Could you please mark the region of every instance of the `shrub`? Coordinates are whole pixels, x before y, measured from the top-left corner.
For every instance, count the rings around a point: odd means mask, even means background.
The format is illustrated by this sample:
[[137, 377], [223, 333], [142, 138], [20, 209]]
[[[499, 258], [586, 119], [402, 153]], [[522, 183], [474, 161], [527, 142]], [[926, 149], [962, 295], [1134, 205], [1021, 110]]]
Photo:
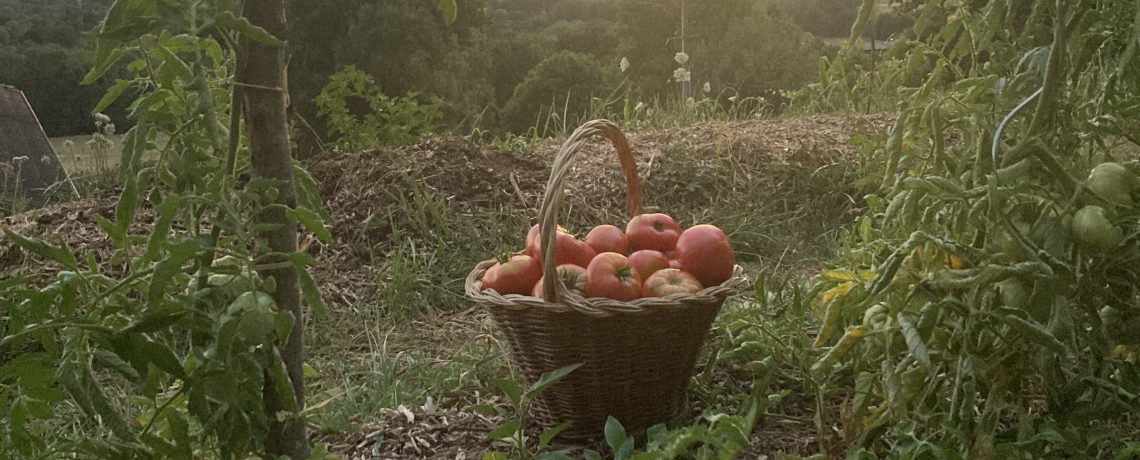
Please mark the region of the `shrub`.
[[351, 65], [330, 77], [330, 81], [315, 100], [319, 109], [318, 116], [328, 116], [328, 128], [330, 135], [339, 137], [332, 145], [335, 150], [343, 152], [358, 151], [383, 146], [412, 144], [431, 132], [434, 122], [442, 116], [439, 106], [443, 102], [434, 96], [429, 104], [420, 104], [416, 99], [419, 93], [411, 93], [399, 98], [391, 98], [383, 93], [370, 76]]
[[577, 117], [589, 110], [592, 97], [602, 95], [617, 85], [616, 65], [611, 69], [603, 67], [598, 61], [584, 54], [564, 51], [545, 59], [529, 72], [525, 80], [515, 88], [514, 94], [505, 107], [503, 113], [505, 127], [513, 132], [522, 132], [534, 125], [536, 119], [546, 119], [554, 115], [558, 117]]

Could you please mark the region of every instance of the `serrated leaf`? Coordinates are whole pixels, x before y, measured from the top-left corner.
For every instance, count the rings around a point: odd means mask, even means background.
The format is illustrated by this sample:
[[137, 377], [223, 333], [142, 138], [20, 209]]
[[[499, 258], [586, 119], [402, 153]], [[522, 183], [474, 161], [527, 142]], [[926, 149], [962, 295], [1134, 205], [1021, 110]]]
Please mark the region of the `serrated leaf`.
[[881, 365], [884, 383], [891, 406], [900, 416], [905, 416], [907, 409], [901, 383], [893, 367], [888, 360], [882, 360]]
[[874, 374], [865, 371], [859, 373], [857, 377], [854, 392], [854, 396], [852, 404], [852, 410], [857, 419], [865, 412], [869, 404], [872, 384], [874, 380]]
[[857, 277], [855, 273], [848, 270], [827, 270], [822, 270], [822, 276], [826, 278], [835, 280], [840, 281], [857, 281]]
[[1045, 329], [1041, 324], [1034, 321], [1023, 319], [1017, 316], [1009, 315], [994, 315], [1011, 327], [1015, 331], [1031, 342], [1040, 345], [1062, 357], [1067, 356], [1067, 350], [1063, 343], [1059, 341], [1056, 337]]
[[129, 80], [117, 79], [114, 85], [112, 85], [90, 113], [95, 114], [100, 113], [120, 97], [123, 92], [129, 87], [131, 82]]
[[81, 83], [81, 85], [89, 85], [93, 83], [105, 74], [125, 53], [110, 42], [102, 41], [98, 46], [92, 69], [87, 73]]
[[152, 261], [159, 259], [159, 252], [166, 240], [173, 220], [182, 202], [182, 197], [178, 195], [166, 195], [155, 211], [155, 223], [151, 234], [148, 238], [145, 260]]
[[32, 387], [23, 389], [24, 394], [31, 398], [51, 403], [61, 401], [67, 398], [65, 393], [50, 387], [45, 386], [41, 387]]
[[837, 344], [815, 363], [809, 368], [813, 373], [830, 367], [835, 364], [854, 347], [857, 342], [866, 334], [867, 330], [866, 326], [858, 326], [850, 329], [842, 336]]
[[136, 380], [141, 378], [140, 374], [128, 363], [114, 353], [108, 350], [100, 348], [93, 352], [93, 356], [103, 364], [132, 380]]
[[605, 438], [608, 445], [615, 454], [621, 449], [621, 447], [628, 437], [623, 426], [616, 418], [609, 416], [607, 419], [604, 429]]
[[495, 382], [498, 387], [507, 395], [509, 399], [516, 408], [521, 407], [521, 389], [518, 383], [511, 380], [503, 379], [497, 379]]
[[549, 387], [569, 374], [585, 363], [578, 363], [548, 372], [542, 374], [537, 382], [536, 382], [526, 391], [526, 397], [530, 399], [535, 399], [544, 391]]
[[297, 403], [292, 384], [284, 364], [275, 350], [274, 353], [276, 358], [273, 367], [274, 378], [273, 378], [276, 391], [285, 409], [290, 412], [297, 413]]
[[33, 417], [43, 420], [49, 420], [53, 418], [55, 414], [50, 405], [46, 402], [38, 400], [28, 400], [26, 403], [28, 413]]
[[130, 224], [137, 209], [139, 197], [139, 192], [137, 178], [134, 174], [128, 174], [122, 191], [116, 206], [115, 216], [115, 225], [123, 235], [128, 234]]
[[316, 235], [319, 240], [326, 244], [331, 244], [332, 240], [331, 232], [326, 228], [316, 213], [302, 206], [299, 206], [293, 209], [287, 209], [286, 214], [287, 218], [295, 222], [302, 224], [304, 228]]
[[451, 25], [455, 20], [457, 16], [457, 5], [455, 0], [440, 0], [436, 8], [443, 14], [446, 25]]
[[149, 305], [158, 305], [167, 293], [168, 286], [174, 281], [174, 277], [183, 270], [183, 265], [194, 257], [200, 248], [199, 242], [192, 240], [184, 240], [172, 245], [167, 245], [168, 255], [155, 265], [147, 295], [147, 301]]
[[293, 263], [297, 273], [302, 295], [305, 301], [313, 310], [314, 314], [318, 317], [324, 317], [327, 312], [327, 308], [321, 296], [316, 283], [307, 269], [307, 265], [311, 265], [317, 263], [314, 259], [306, 254], [302, 253], [293, 253], [288, 256]]
[[922, 338], [915, 326], [906, 317], [901, 311], [897, 316], [896, 319], [902, 331], [906, 343], [911, 353], [919, 363], [929, 369], [932, 367], [928, 351]]
[[252, 25], [245, 17], [236, 17], [231, 11], [223, 11], [217, 15], [216, 20], [217, 24], [238, 32], [253, 40], [269, 45], [282, 45], [281, 41], [260, 27]]
[[521, 423], [517, 419], [508, 421], [488, 434], [489, 437], [495, 439], [508, 439], [514, 437], [518, 431]]
[[22, 248], [28, 251], [47, 259], [55, 261], [73, 271], [79, 271], [78, 263], [73, 254], [64, 246], [54, 246], [49, 244], [42, 240], [35, 238], [26, 238], [15, 233], [7, 229], [4, 229], [5, 236]]
[[284, 347], [290, 334], [292, 331], [295, 321], [292, 312], [285, 310], [278, 310], [274, 316], [274, 326], [278, 343], [280, 347]]

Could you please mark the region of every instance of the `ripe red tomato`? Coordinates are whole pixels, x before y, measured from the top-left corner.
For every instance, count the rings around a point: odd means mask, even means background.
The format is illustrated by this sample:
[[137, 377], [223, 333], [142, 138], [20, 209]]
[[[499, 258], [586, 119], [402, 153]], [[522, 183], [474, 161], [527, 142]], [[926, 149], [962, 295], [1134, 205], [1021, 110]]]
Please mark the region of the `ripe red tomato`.
[[677, 269], [667, 268], [656, 272], [645, 281], [642, 292], [645, 297], [663, 297], [667, 295], [678, 293], [696, 293], [701, 291], [703, 287], [699, 281], [692, 275], [688, 273]]
[[[559, 226], [556, 233], [555, 261], [556, 265], [571, 264], [582, 266], [587, 266], [597, 253], [593, 248], [569, 234], [565, 229]], [[541, 241], [539, 237], [539, 227], [535, 224], [527, 234], [526, 253], [541, 262]]]
[[628, 254], [628, 243], [626, 235], [621, 230], [614, 226], [610, 225], [600, 225], [592, 229], [587, 235], [584, 241], [589, 245], [598, 253], [609, 252], [613, 252], [625, 255]]
[[625, 256], [617, 253], [608, 252], [597, 255], [586, 269], [586, 292], [591, 297], [605, 297], [621, 301], [631, 301], [640, 297], [641, 293], [642, 281], [637, 271]]
[[716, 286], [729, 279], [732, 275], [735, 263], [734, 253], [727, 237], [722, 230], [712, 225], [702, 224], [687, 229], [679, 238], [677, 244], [678, 256], [683, 270], [690, 273], [704, 286]]
[[513, 294], [526, 295], [530, 294], [534, 285], [541, 279], [542, 275], [541, 267], [538, 260], [526, 255], [515, 255], [508, 262], [494, 265], [483, 275], [482, 284], [482, 290], [493, 289], [501, 295]]
[[644, 249], [650, 249], [665, 252], [674, 249], [683, 229], [668, 215], [658, 213], [656, 214], [642, 214], [631, 219], [627, 226], [626, 232], [630, 248], [633, 251]]
[[[586, 289], [586, 269], [580, 266], [571, 264], [565, 264], [557, 267], [557, 274], [562, 280], [565, 286], [571, 291], [575, 292], [580, 295], [585, 295]], [[532, 296], [541, 298], [544, 285], [544, 281], [541, 277], [533, 288]]]
[[660, 252], [655, 250], [643, 249], [633, 253], [628, 257], [630, 262], [637, 270], [639, 275], [643, 280], [647, 279], [655, 272], [662, 269], [669, 268], [669, 261], [667, 257]]

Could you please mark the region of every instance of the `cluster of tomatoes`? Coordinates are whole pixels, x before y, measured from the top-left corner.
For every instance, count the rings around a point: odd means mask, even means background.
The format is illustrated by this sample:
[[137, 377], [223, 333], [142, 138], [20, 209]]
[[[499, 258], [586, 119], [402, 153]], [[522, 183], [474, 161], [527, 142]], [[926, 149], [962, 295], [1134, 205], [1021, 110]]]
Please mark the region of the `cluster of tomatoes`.
[[[557, 229], [555, 253], [557, 272], [567, 288], [586, 297], [603, 297], [626, 302], [645, 297], [660, 297], [677, 293], [696, 293], [707, 287], [719, 285], [732, 277], [735, 262], [733, 250], [725, 233], [714, 225], [702, 224], [683, 230], [670, 216], [658, 213], [639, 215], [630, 220], [625, 231], [611, 225], [602, 225], [594, 228], [581, 241], [561, 227]], [[502, 295], [515, 294], [542, 297], [543, 285], [539, 226], [535, 225], [528, 232], [524, 254], [515, 255], [505, 262], [494, 264], [484, 275], [481, 286], [485, 290], [492, 289]]]

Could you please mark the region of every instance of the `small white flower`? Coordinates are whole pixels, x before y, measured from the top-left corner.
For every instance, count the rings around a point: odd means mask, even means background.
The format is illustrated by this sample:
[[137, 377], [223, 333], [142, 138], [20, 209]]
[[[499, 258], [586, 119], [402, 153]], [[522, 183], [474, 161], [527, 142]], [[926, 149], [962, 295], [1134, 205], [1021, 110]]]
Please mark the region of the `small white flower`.
[[678, 52], [675, 56], [675, 61], [682, 65], [687, 61], [689, 57], [686, 53], [682, 52]]
[[703, 86], [702, 91], [703, 89], [703, 92], [707, 93], [711, 91], [711, 87], [709, 82], [706, 82]]
[[686, 69], [682, 67], [675, 70], [673, 77], [677, 82], [683, 82], [690, 81], [691, 73]]
[[737, 99], [737, 96], [735, 95], [731, 96], [728, 99], [730, 102], [735, 103]]
[[96, 120], [101, 122], [106, 123], [110, 121], [110, 118], [106, 115], [102, 113], [97, 113], [93, 116]]
[[644, 109], [646, 107], [645, 106], [644, 102], [641, 102], [639, 101], [634, 108], [635, 111], [640, 111]]
[[625, 57], [623, 57], [620, 62], [620, 71], [624, 73], [630, 66], [629, 60]]

